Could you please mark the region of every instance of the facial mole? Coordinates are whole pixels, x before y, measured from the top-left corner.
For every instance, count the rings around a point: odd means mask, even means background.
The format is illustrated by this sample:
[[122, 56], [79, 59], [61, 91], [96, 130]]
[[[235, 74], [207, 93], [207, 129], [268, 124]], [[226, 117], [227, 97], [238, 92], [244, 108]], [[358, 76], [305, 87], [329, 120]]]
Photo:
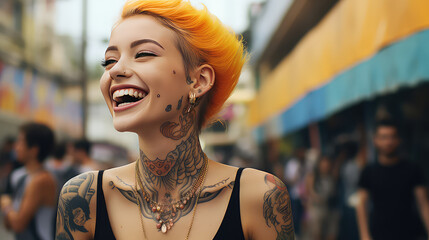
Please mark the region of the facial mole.
[[160, 94], [157, 94], [157, 98], [160, 98]]
[[177, 71], [173, 70], [173, 74], [176, 74], [176, 72]]

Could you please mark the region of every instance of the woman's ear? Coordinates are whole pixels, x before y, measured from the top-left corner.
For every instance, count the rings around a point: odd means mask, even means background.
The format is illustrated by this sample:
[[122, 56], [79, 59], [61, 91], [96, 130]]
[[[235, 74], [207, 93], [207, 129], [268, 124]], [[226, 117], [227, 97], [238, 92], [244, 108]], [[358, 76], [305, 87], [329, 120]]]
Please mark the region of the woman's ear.
[[191, 85], [191, 91], [195, 93], [197, 98], [202, 96], [212, 88], [215, 82], [215, 74], [214, 69], [209, 65], [207, 63], [196, 68], [193, 74], [193, 77], [194, 81]]

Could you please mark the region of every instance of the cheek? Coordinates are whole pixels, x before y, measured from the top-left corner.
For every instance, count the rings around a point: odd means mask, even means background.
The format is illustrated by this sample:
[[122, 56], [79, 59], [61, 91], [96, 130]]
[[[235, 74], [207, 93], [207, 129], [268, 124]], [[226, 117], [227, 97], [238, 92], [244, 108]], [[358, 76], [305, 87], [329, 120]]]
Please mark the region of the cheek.
[[112, 103], [110, 97], [110, 88], [111, 80], [110, 76], [106, 70], [100, 79], [100, 89], [104, 98], [109, 109], [111, 114], [113, 113], [113, 108]]

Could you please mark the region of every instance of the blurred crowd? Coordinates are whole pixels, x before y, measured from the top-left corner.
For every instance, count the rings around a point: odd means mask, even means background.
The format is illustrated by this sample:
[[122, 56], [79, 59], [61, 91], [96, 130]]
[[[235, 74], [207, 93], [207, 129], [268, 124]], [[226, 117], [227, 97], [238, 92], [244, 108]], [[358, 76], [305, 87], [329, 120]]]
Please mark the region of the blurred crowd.
[[10, 231], [15, 233], [16, 239], [30, 240], [35, 239], [53, 239], [55, 226], [56, 202], [62, 187], [69, 179], [84, 172], [102, 169], [101, 165], [91, 158], [91, 151], [92, 143], [86, 139], [79, 139], [71, 141], [55, 141], [54, 133], [47, 125], [36, 123], [28, 123], [21, 126], [18, 136], [7, 137], [0, 149], [0, 184], [1, 206], [5, 227]]
[[427, 239], [427, 233], [429, 229], [429, 203], [424, 175], [420, 168], [400, 153], [399, 149], [401, 142], [399, 126], [393, 121], [388, 120], [377, 123], [374, 132], [373, 144], [376, 150], [376, 155], [374, 159], [368, 159], [366, 148], [353, 141], [345, 141], [335, 146], [331, 152], [325, 154], [313, 149], [301, 147], [295, 149], [293, 155], [287, 158], [284, 164], [279, 164], [272, 170], [279, 175], [283, 175], [283, 179], [288, 186], [296, 235], [298, 239], [324, 240], [385, 239]]
[[[375, 128], [372, 143], [376, 150], [375, 159], [369, 159], [366, 148], [351, 140], [341, 142], [329, 152], [321, 153], [314, 149], [299, 147], [295, 148], [292, 155], [274, 167], [273, 172], [284, 180], [289, 189], [293, 218], [297, 239], [325, 240], [384, 239], [426, 239], [429, 228], [429, 204], [423, 171], [398, 151], [401, 144], [400, 128], [394, 121], [380, 121]], [[54, 133], [47, 125], [36, 123], [28, 123], [21, 126], [18, 135], [5, 139], [0, 152], [0, 180], [1, 207], [5, 227], [15, 234], [17, 240], [53, 239], [55, 228], [56, 202], [62, 187], [69, 179], [81, 173], [105, 168], [91, 158], [92, 143], [84, 138], [71, 141], [55, 141]], [[75, 212], [75, 218], [79, 219], [79, 213]]]

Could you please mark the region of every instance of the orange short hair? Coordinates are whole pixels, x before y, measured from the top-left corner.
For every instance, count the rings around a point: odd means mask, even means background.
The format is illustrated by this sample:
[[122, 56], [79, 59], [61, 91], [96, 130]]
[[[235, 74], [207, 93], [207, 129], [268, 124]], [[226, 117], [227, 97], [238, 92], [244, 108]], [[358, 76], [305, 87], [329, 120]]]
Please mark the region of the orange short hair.
[[188, 1], [176, 0], [130, 0], [125, 3], [121, 17], [122, 20], [135, 15], [141, 14], [145, 14], [153, 16], [158, 19], [165, 25], [177, 33], [178, 37], [178, 47], [182, 54], [185, 63], [185, 72], [202, 64], [208, 64], [213, 67], [215, 74], [215, 83], [209, 93], [207, 98], [206, 103], [202, 102], [198, 122], [198, 130], [215, 116], [219, 112], [237, 84], [242, 68], [247, 59], [242, 40], [237, 38], [237, 36], [224, 25], [220, 21], [217, 17], [208, 12], [206, 7], [200, 10], [192, 6]]

